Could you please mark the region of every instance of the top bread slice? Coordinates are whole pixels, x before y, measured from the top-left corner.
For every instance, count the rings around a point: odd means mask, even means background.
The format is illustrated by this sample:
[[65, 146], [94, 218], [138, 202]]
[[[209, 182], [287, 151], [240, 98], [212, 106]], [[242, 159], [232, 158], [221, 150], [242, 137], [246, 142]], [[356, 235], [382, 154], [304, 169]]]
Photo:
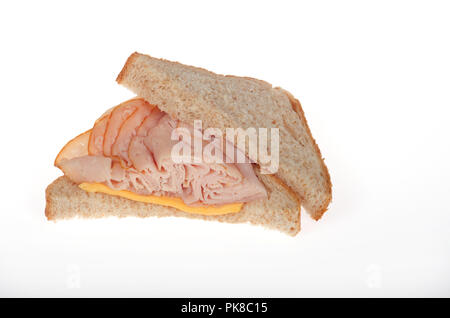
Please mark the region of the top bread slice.
[[290, 93], [280, 88], [273, 88], [269, 83], [252, 78], [220, 75], [203, 69], [155, 58], [134, 52], [128, 59], [117, 78], [117, 82], [123, 85], [152, 104], [156, 105], [171, 116], [184, 122], [191, 123], [195, 120], [202, 120], [203, 129], [211, 127], [221, 129], [224, 135], [226, 127], [246, 129], [250, 127], [279, 128], [279, 168], [276, 174], [282, 182], [294, 191], [306, 209], [314, 219], [318, 220], [327, 209], [332, 197], [330, 177], [318, 147], [312, 136], [300, 104]]

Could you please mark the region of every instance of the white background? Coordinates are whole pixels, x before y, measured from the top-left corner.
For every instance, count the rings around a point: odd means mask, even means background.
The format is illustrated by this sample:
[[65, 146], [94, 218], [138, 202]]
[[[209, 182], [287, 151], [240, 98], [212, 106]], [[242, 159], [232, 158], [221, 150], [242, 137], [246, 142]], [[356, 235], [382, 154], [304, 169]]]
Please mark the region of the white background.
[[[53, 1], [5, 1], [0, 4], [1, 165], [2, 169], [0, 217], [0, 296], [245, 296], [250, 297], [269, 296], [450, 296], [450, 213], [449, 208], [450, 110], [450, 7], [446, 1], [322, 1], [293, 2], [232, 1], [220, 2], [78, 1], [70, 2]], [[135, 51], [206, 68], [216, 72], [260, 78], [291, 91], [301, 101], [311, 128], [331, 173], [334, 198], [329, 211], [318, 223], [303, 214], [302, 232], [294, 238], [258, 227], [223, 224], [181, 219], [111, 219], [50, 223], [44, 217], [45, 187], [62, 173], [52, 165], [54, 158], [66, 141], [89, 128], [101, 113], [133, 95], [114, 81], [129, 54]]]

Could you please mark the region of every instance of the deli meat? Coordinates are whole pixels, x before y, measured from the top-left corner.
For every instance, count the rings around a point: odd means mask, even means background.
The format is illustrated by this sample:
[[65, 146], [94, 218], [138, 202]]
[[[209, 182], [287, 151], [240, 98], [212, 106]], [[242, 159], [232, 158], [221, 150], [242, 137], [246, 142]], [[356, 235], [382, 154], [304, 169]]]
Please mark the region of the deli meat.
[[[189, 127], [188, 124], [179, 122], [142, 99], [137, 98], [121, 104], [104, 114], [96, 121], [92, 130], [84, 134], [85, 140], [90, 133], [88, 143], [81, 143], [75, 139], [70, 142], [63, 148], [64, 154], [57, 157], [55, 164], [73, 181], [77, 183], [87, 182], [102, 183], [115, 190], [126, 190], [143, 195], [159, 195], [179, 197], [187, 204], [192, 205], [203, 204], [214, 205], [251, 201], [267, 197], [265, 188], [256, 176], [250, 163], [196, 163], [174, 162], [171, 155], [173, 146], [180, 141], [171, 139], [172, 131], [178, 127]], [[80, 144], [86, 147], [80, 150]], [[76, 151], [69, 149], [76, 146]]]

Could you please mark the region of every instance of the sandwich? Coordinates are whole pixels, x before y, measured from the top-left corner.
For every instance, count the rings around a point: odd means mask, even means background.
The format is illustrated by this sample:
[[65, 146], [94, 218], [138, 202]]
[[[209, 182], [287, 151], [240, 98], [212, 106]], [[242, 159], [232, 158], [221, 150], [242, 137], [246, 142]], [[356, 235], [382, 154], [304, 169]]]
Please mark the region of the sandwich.
[[[174, 216], [233, 223], [248, 223], [273, 229], [295, 236], [300, 230], [300, 214], [302, 205], [314, 220], [319, 220], [327, 210], [332, 197], [330, 176], [317, 145], [312, 136], [299, 101], [288, 92], [263, 81], [252, 78], [220, 75], [206, 70], [137, 53], [133, 53], [127, 60], [116, 81], [132, 91], [136, 97], [107, 110], [93, 122], [92, 128], [69, 141], [58, 154], [54, 163], [64, 174], [47, 187], [45, 215], [49, 221], [74, 218], [96, 218], [112, 216], [159, 217]], [[253, 147], [251, 141], [256, 141], [257, 145]]]

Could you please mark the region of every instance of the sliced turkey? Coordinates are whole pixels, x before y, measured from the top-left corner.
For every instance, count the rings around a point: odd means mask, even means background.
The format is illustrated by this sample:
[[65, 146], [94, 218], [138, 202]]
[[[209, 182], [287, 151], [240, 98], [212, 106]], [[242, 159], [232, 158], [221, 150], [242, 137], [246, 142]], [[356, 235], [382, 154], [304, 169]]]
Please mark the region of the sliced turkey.
[[[116, 190], [126, 190], [145, 195], [159, 195], [179, 197], [187, 204], [192, 205], [205, 204], [218, 205], [230, 203], [247, 202], [267, 197], [266, 190], [256, 176], [250, 163], [201, 163], [174, 162], [172, 158], [172, 148], [179, 141], [171, 139], [174, 128], [185, 127], [193, 133], [192, 126], [177, 121], [142, 99], [134, 99], [116, 107], [97, 120], [89, 136], [83, 136], [84, 140], [90, 139], [85, 144], [85, 151], [80, 150], [80, 142], [76, 140], [65, 146], [64, 153], [75, 154], [73, 157], [66, 155], [58, 161], [57, 166], [72, 180], [77, 183], [88, 182], [102, 183]], [[219, 152], [217, 157], [226, 158], [219, 147], [214, 150]], [[73, 153], [70, 147], [78, 147]]]

